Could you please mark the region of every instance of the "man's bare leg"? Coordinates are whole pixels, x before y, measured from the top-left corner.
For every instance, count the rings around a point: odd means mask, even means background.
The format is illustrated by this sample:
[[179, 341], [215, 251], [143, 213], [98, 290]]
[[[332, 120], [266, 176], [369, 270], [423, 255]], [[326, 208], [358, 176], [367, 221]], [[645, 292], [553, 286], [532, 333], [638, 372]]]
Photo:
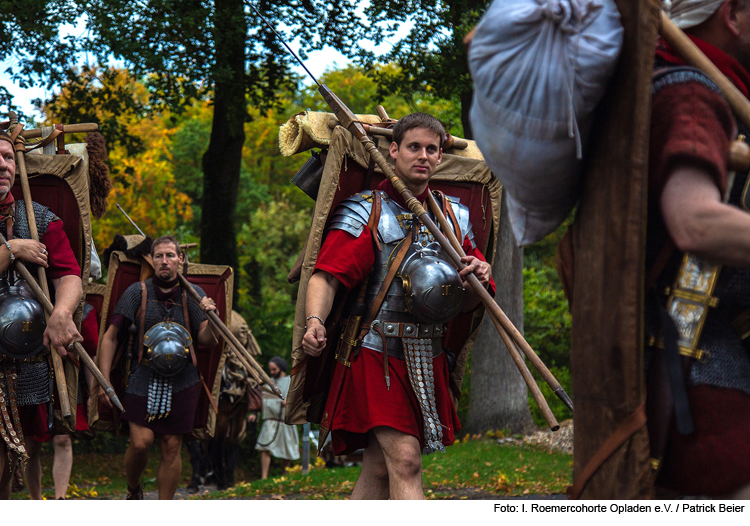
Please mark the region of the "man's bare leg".
[[129, 425], [130, 429], [130, 443], [124, 458], [126, 479], [129, 490], [136, 490], [140, 485], [140, 478], [147, 465], [149, 452], [154, 440], [154, 434], [150, 429], [131, 422]]
[[182, 468], [181, 451], [182, 439], [182, 435], [160, 435], [160, 444], [161, 458], [157, 473], [157, 483], [159, 500], [172, 500], [178, 487]]
[[364, 449], [362, 469], [354, 488], [350, 500], [357, 500], [376, 499], [381, 500], [388, 499], [390, 495], [389, 478], [384, 456], [379, 443], [374, 433], [371, 430], [368, 434], [368, 446]]
[[55, 499], [64, 499], [66, 496], [72, 470], [73, 461], [72, 442], [70, 435], [65, 434], [53, 436], [52, 441], [54, 451], [53, 470], [53, 476], [55, 492]]
[[0, 500], [9, 500], [11, 495], [11, 487], [13, 474], [9, 468], [8, 470], [9, 461], [5, 443], [0, 438]]
[[268, 478], [269, 468], [270, 470], [271, 458], [272, 458], [270, 452], [266, 451], [261, 451], [261, 479], [264, 480]]
[[25, 482], [32, 500], [42, 500], [41, 479], [42, 474], [41, 469], [41, 462], [40, 458], [41, 452], [41, 443], [30, 438], [26, 438], [25, 445], [29, 458], [24, 471]]

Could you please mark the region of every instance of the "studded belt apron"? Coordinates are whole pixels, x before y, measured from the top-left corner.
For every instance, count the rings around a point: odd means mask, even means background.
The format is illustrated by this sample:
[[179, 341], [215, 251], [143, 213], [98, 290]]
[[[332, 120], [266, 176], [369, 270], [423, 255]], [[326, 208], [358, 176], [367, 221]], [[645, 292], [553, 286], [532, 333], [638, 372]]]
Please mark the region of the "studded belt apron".
[[15, 366], [2, 365], [0, 368], [0, 418], [2, 418], [2, 422], [0, 422], [0, 433], [8, 449], [8, 454], [14, 452], [18, 454], [22, 463], [29, 459], [25, 447], [25, 443], [21, 425], [19, 412], [17, 404], [17, 374]]

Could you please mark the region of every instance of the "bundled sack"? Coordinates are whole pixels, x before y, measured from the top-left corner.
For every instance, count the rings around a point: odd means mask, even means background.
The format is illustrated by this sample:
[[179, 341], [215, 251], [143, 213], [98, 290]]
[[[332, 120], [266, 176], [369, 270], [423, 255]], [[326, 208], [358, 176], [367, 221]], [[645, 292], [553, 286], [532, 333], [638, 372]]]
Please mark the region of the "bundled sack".
[[474, 82], [474, 94], [470, 117], [476, 142], [489, 166], [508, 192], [508, 208], [513, 232], [520, 246], [538, 241], [558, 227], [576, 204], [579, 195], [582, 153], [591, 125], [593, 111], [604, 93], [621, 48], [623, 33], [618, 12], [612, 0], [494, 0], [477, 27], [469, 50], [469, 66]]

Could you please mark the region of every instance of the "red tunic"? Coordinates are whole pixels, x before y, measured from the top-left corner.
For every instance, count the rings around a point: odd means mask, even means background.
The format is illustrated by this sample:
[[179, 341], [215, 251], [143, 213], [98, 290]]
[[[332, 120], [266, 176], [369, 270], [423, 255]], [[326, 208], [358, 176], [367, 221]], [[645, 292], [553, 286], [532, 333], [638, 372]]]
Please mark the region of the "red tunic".
[[[366, 447], [368, 442], [367, 433], [375, 427], [386, 426], [418, 438], [422, 448], [425, 444], [421, 411], [409, 381], [405, 362], [389, 356], [390, 389], [387, 389], [383, 370], [383, 353], [362, 346], [358, 355], [352, 359], [350, 369], [337, 362], [332, 383], [332, 391], [341, 386], [341, 396], [337, 398], [337, 392], [330, 392], [325, 410], [324, 425], [332, 430], [332, 442], [335, 454], [340, 455], [349, 453]], [[375, 254], [370, 231], [366, 227], [358, 238], [340, 230], [331, 230], [321, 248], [315, 270], [328, 272], [334, 276], [349, 290], [360, 282], [372, 271], [375, 260]], [[443, 445], [451, 445], [455, 440], [455, 435], [461, 427], [450, 393], [449, 382], [450, 373], [444, 352], [433, 360], [436, 405], [443, 430]], [[386, 179], [378, 188], [404, 206], [403, 202]], [[472, 248], [467, 236], [463, 241], [464, 252], [485, 262], [480, 250]], [[494, 296], [495, 284], [492, 280], [489, 289]], [[423, 202], [427, 195], [426, 190], [418, 199]], [[328, 421], [328, 415], [333, 415], [332, 420]]]
[[[695, 428], [694, 434], [682, 436], [673, 428], [658, 483], [685, 494], [698, 495], [721, 495], [750, 483], [750, 397], [742, 391], [708, 385], [693, 385], [687, 387]], [[699, 82], [676, 84], [662, 89], [653, 97], [650, 142], [649, 179], [649, 199], [657, 220], [661, 220], [659, 202], [671, 168], [675, 163], [685, 161], [705, 169], [711, 174], [723, 196], [727, 186], [727, 155], [729, 143], [736, 135], [736, 124], [730, 108], [723, 97]], [[692, 36], [691, 38], [722, 72], [747, 96], [750, 76], [735, 60], [713, 46]], [[685, 64], [662, 42], [656, 53], [660, 58], [674, 65]]]

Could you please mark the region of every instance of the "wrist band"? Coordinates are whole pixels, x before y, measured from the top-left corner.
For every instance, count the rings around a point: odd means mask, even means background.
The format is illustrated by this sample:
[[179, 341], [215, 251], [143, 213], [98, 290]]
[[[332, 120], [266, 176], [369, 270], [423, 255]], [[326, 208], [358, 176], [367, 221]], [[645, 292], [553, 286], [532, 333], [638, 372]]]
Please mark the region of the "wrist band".
[[[314, 318], [320, 321], [322, 325], [325, 325], [325, 321], [320, 317], [316, 315], [311, 315], [306, 318], [306, 322], [313, 318]], [[307, 325], [305, 325], [305, 330], [307, 327]]]
[[10, 256], [10, 260], [12, 263], [15, 259], [15, 257], [11, 249], [11, 247], [8, 241], [6, 241], [5, 244], [9, 252]]

